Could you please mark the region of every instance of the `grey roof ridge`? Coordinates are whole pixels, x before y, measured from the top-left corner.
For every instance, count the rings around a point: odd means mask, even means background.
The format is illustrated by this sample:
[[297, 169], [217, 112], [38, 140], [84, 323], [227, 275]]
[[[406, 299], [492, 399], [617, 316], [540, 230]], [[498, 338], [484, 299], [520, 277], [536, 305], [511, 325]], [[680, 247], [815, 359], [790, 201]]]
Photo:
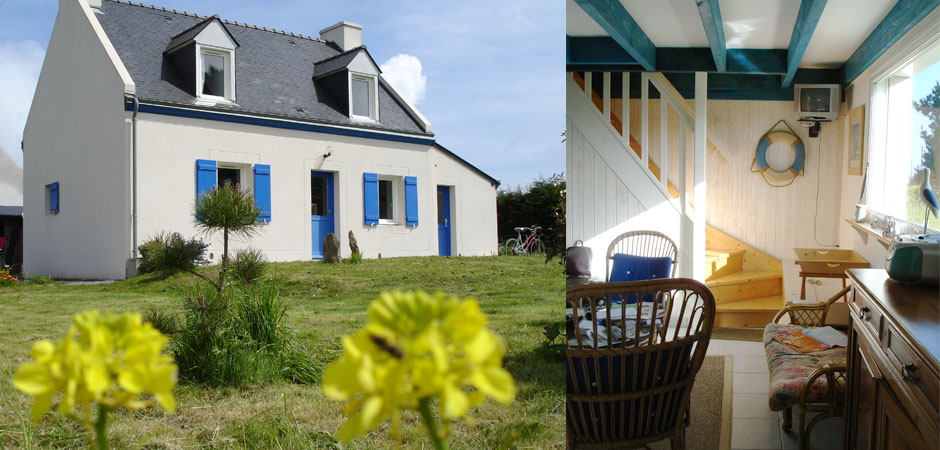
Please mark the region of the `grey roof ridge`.
[[359, 123], [353, 124], [326, 120], [283, 115], [277, 114], [235, 110], [225, 108], [221, 108], [198, 104], [173, 102], [147, 98], [139, 98], [140, 102], [145, 104], [158, 105], [226, 114], [231, 114], [243, 116], [267, 118], [275, 120], [279, 120], [315, 124], [338, 127], [347, 129], [351, 128], [383, 133], [389, 133], [401, 135], [415, 136], [434, 139], [434, 133], [426, 131], [422, 132], [418, 132], [405, 130], [399, 130]]
[[368, 54], [365, 43], [360, 45], [342, 52], [335, 55], [330, 56], [318, 61], [314, 61], [313, 64], [321, 64], [337, 58], [342, 57], [357, 51], [362, 50], [366, 50]]
[[479, 174], [490, 180], [491, 184], [492, 184], [496, 187], [501, 186], [501, 182], [484, 172], [455, 153], [441, 145], [439, 142], [435, 141], [433, 146], [438, 148], [478, 173]]
[[[306, 35], [254, 25], [219, 18], [223, 24], [239, 26], [273, 33], [283, 35], [299, 38], [317, 42], [326, 42], [324, 40]], [[206, 16], [173, 9], [124, 0], [105, 0], [107, 1], [152, 9], [158, 11], [168, 12], [185, 16], [194, 17], [202, 19], [209, 19], [213, 16]]]

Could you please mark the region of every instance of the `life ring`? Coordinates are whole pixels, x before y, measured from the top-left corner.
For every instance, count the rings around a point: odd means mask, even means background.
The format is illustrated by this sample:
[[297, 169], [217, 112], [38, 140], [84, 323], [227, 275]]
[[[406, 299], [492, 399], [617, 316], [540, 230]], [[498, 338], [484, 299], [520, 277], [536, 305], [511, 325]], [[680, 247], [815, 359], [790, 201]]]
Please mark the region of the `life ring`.
[[[805, 148], [803, 143], [785, 121], [781, 120], [762, 136], [758, 143], [754, 159], [751, 168], [752, 172], [759, 172], [768, 184], [775, 187], [782, 187], [791, 184], [797, 176], [803, 175], [805, 160]], [[794, 152], [794, 159], [789, 168], [780, 171], [773, 169], [767, 159], [767, 151], [774, 143], [783, 143], [791, 146]], [[782, 121], [790, 130], [774, 130]], [[785, 184], [770, 183], [772, 181]]]

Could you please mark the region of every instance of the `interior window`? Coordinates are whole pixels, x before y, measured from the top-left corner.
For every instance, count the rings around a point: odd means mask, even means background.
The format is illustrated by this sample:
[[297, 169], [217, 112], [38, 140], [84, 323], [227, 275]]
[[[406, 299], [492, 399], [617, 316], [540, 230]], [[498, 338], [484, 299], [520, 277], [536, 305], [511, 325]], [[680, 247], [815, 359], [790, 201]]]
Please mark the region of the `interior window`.
[[218, 185], [221, 186], [229, 184], [238, 188], [241, 188], [240, 184], [241, 182], [240, 173], [240, 169], [230, 168], [218, 168], [217, 176], [218, 178]]
[[358, 116], [371, 117], [371, 88], [369, 80], [356, 77], [352, 77], [352, 114]]
[[222, 55], [211, 53], [202, 53], [203, 85], [202, 94], [225, 97], [225, 59]]
[[[940, 147], [940, 40], [914, 57], [898, 69], [875, 83], [872, 102], [872, 138], [869, 180], [869, 205], [873, 210], [917, 224], [922, 225], [926, 211], [925, 205], [920, 199], [919, 188], [924, 180], [924, 168], [930, 168], [929, 184], [935, 192], [940, 192], [940, 160], [936, 157]], [[928, 227], [936, 230], [940, 229], [940, 220], [930, 214]]]
[[394, 186], [391, 180], [387, 180], [379, 179], [379, 216], [380, 220], [387, 220], [389, 221], [394, 220], [394, 197], [393, 188]]

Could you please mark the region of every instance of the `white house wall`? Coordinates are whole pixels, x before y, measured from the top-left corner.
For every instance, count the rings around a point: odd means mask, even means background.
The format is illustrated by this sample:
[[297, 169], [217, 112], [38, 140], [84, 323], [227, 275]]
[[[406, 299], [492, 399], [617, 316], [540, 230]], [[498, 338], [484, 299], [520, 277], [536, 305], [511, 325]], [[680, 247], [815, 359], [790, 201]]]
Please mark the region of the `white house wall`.
[[[436, 148], [431, 148], [431, 160], [433, 164], [434, 185], [451, 186], [451, 213], [452, 255], [471, 256], [495, 255], [498, 243], [496, 213], [496, 187], [487, 179], [480, 176], [473, 170]], [[435, 216], [431, 218], [436, 221], [436, 186], [433, 194], [435, 199], [433, 208]]]
[[[234, 242], [234, 248], [251, 247], [263, 250], [271, 261], [311, 260], [310, 172], [315, 171], [334, 172], [335, 230], [341, 241], [341, 256], [349, 256], [347, 237], [349, 229], [354, 233], [365, 258], [434, 255], [438, 254], [436, 196], [436, 184], [454, 184], [459, 207], [455, 213], [456, 247], [453, 254], [494, 254], [496, 242], [495, 192], [480, 176], [465, 169], [449, 167], [448, 157], [432, 156], [435, 152], [428, 146], [203, 120], [187, 119], [161, 115], [141, 114], [138, 126], [139, 184], [139, 235], [141, 241], [160, 231], [176, 231], [187, 237], [198, 235], [192, 216], [196, 188], [195, 163], [196, 159], [212, 159], [219, 163], [269, 164], [271, 168], [271, 222], [263, 226], [261, 234], [247, 242]], [[399, 225], [366, 226], [363, 222], [363, 172], [402, 177], [417, 176], [419, 225], [415, 228]], [[207, 240], [215, 262], [221, 255], [222, 245], [220, 235]], [[247, 170], [250, 188], [250, 167], [245, 165], [243, 175]]]
[[[133, 91], [134, 85], [86, 3], [78, 0], [62, 0], [24, 133], [24, 270], [31, 275], [47, 275], [59, 278], [123, 278], [129, 251], [128, 239], [130, 218], [129, 191], [129, 123], [124, 108], [123, 93]], [[47, 213], [45, 186], [56, 181], [60, 182], [60, 212], [55, 215]]]

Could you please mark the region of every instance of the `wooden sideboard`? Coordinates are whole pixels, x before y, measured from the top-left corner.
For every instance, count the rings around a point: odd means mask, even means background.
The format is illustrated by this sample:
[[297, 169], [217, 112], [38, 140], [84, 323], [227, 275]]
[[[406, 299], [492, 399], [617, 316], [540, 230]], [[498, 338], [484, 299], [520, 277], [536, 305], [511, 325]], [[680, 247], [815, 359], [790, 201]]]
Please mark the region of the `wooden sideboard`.
[[847, 274], [853, 285], [849, 298], [850, 322], [848, 346], [848, 390], [845, 421], [844, 448], [849, 449], [940, 449], [940, 351], [940, 287], [908, 286], [894, 282], [883, 269], [848, 269]]

